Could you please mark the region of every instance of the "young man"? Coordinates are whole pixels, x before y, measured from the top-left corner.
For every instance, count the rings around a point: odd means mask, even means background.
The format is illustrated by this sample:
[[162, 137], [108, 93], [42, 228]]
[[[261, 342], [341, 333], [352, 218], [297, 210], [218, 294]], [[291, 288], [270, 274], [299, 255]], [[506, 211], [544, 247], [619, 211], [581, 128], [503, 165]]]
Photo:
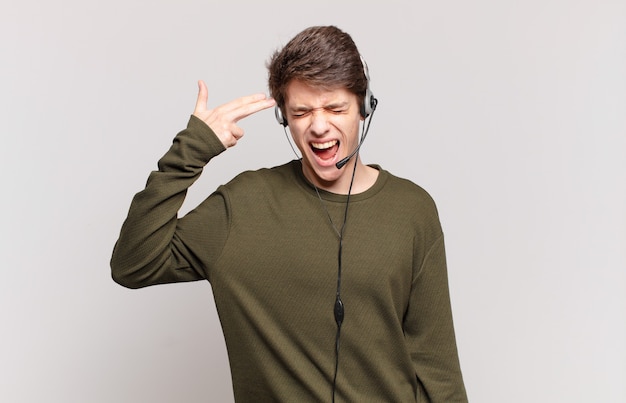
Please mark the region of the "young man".
[[[423, 189], [376, 166], [363, 164], [358, 154], [360, 129], [377, 104], [369, 89], [367, 69], [349, 35], [334, 27], [312, 27], [300, 33], [270, 59], [269, 82], [272, 100], [260, 94], [243, 97], [211, 110], [207, 108], [207, 87], [200, 81], [197, 104], [186, 129], [181, 132], [150, 176], [145, 189], [134, 197], [110, 263], [114, 280], [130, 289], [157, 284], [207, 279], [211, 283], [228, 350], [235, 398], [239, 402], [311, 402], [330, 401], [353, 402], [463, 402], [467, 400], [458, 361], [448, 290], [443, 237], [434, 202]], [[188, 189], [211, 159], [238, 142], [244, 132], [236, 125], [240, 119], [275, 105], [278, 122], [288, 127], [302, 158], [277, 167], [242, 173], [226, 185], [220, 187], [193, 211], [178, 220], [177, 214]]]

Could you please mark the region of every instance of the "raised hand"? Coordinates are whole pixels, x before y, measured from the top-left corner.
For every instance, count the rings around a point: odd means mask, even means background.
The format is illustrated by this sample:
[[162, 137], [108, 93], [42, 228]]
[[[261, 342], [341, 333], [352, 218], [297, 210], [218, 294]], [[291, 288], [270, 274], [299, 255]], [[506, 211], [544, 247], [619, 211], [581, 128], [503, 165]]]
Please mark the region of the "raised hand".
[[208, 109], [208, 91], [205, 83], [201, 79], [198, 83], [199, 89], [198, 96], [193, 115], [204, 121], [210, 127], [220, 140], [225, 147], [231, 147], [235, 145], [240, 138], [244, 135], [244, 131], [237, 125], [238, 121], [250, 115], [260, 111], [275, 106], [275, 101], [262, 93], [241, 97], [212, 109]]

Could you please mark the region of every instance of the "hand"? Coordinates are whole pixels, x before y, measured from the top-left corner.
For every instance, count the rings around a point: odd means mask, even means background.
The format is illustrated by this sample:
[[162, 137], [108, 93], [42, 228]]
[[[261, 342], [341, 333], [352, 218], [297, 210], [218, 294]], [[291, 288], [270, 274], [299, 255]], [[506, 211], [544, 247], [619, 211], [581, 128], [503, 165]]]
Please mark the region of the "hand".
[[264, 94], [255, 94], [239, 98], [217, 107], [213, 109], [208, 109], [207, 105], [208, 99], [208, 91], [205, 83], [201, 79], [198, 83], [199, 89], [198, 96], [193, 115], [204, 121], [210, 127], [220, 140], [225, 147], [231, 147], [235, 145], [239, 139], [243, 136], [244, 132], [237, 124], [238, 121], [252, 114], [271, 107], [275, 105], [275, 101]]

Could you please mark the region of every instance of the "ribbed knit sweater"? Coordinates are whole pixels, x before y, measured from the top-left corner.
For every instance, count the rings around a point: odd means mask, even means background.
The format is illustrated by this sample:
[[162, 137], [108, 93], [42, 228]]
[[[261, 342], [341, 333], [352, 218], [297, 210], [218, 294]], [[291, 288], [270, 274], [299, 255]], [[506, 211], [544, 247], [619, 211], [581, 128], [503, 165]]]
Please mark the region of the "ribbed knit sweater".
[[[187, 127], [176, 136], [171, 149], [158, 161], [158, 170], [151, 173], [145, 188], [134, 197], [110, 261], [114, 280], [125, 287], [136, 288], [157, 284], [207, 279], [211, 284], [228, 351], [236, 402], [330, 402], [335, 366], [335, 343], [336, 325], [333, 314], [337, 286], [339, 235], [348, 197], [319, 190], [320, 197], [303, 175], [300, 160], [276, 167], [243, 173], [218, 189], [185, 217], [176, 217], [190, 185], [199, 177], [208, 161], [225, 149], [207, 124], [192, 116]], [[457, 354], [448, 289], [443, 236], [434, 202], [423, 189], [376, 166], [379, 171], [377, 182], [367, 191], [350, 196], [343, 239], [341, 295], [346, 311], [341, 331], [336, 396], [336, 402], [467, 402]]]

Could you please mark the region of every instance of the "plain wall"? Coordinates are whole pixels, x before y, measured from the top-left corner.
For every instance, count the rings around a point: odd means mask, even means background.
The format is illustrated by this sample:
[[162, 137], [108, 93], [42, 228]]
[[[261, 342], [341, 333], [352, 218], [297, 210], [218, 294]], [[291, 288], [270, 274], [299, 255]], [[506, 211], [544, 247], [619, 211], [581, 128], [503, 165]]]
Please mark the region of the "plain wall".
[[[131, 291], [112, 283], [108, 259], [131, 200], [194, 109], [198, 79], [206, 80], [212, 107], [248, 93], [267, 91], [265, 63], [272, 52], [308, 25], [335, 24], [351, 34], [369, 64], [373, 91], [380, 101], [361, 158], [424, 186], [437, 201], [446, 237], [453, 308], [462, 368], [472, 402], [626, 402], [626, 34], [626, 4], [623, 0], [429, 1], [342, 2], [208, 1], [35, 0], [0, 4], [0, 145], [2, 198], [0, 312], [0, 402], [229, 402], [232, 394], [226, 351], [208, 282], [178, 284]], [[214, 160], [191, 190], [182, 212], [187, 211], [240, 171], [279, 164], [294, 157], [270, 109], [240, 122], [247, 134], [237, 146]]]

